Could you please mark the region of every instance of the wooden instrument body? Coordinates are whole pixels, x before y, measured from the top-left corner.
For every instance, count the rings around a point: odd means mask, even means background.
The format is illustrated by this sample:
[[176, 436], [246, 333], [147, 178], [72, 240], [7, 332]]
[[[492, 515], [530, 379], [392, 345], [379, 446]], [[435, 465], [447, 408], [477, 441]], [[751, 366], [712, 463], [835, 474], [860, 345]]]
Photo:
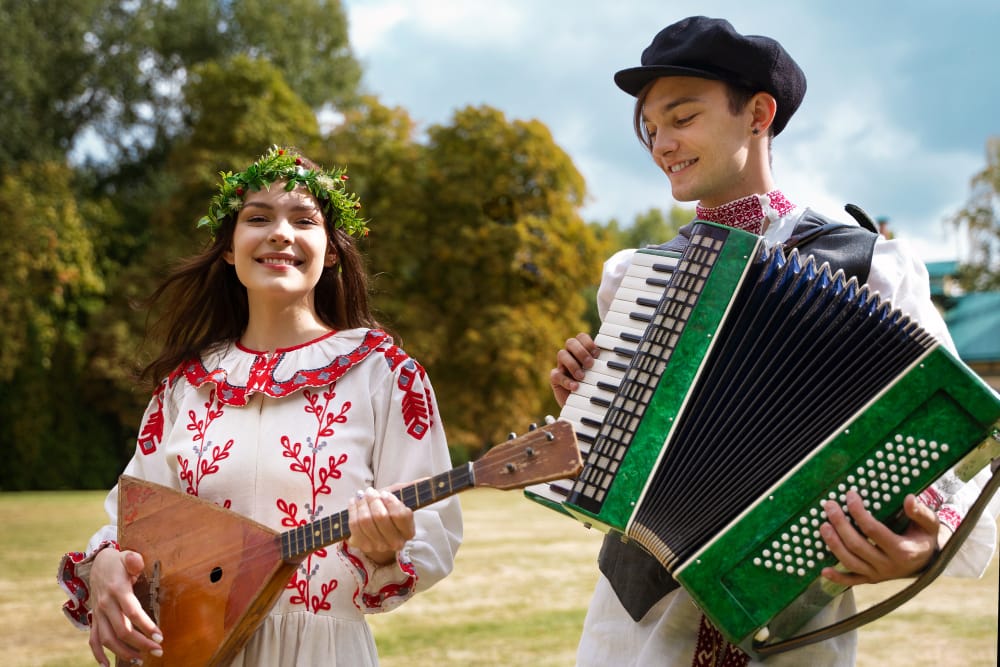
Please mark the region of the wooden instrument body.
[[247, 518], [202, 499], [160, 485], [123, 475], [119, 482], [119, 545], [142, 554], [146, 565], [135, 592], [163, 632], [164, 658], [143, 654], [143, 665], [224, 665], [232, 660], [279, 598], [298, 562], [286, 562], [282, 559], [278, 533]]

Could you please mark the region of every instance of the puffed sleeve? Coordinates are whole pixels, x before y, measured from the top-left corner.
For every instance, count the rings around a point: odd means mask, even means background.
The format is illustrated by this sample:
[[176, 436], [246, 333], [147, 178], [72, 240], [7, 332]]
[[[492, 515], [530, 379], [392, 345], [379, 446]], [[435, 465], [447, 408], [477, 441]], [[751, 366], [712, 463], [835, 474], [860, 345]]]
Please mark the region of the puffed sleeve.
[[[371, 390], [375, 417], [374, 448], [372, 458], [375, 488], [383, 488], [401, 483], [411, 483], [452, 469], [445, 433], [432, 387], [423, 367], [394, 345], [384, 349], [386, 371], [373, 373]], [[462, 538], [463, 526], [458, 498], [453, 496], [427, 506], [414, 512], [416, 534], [397, 555], [395, 564], [378, 566], [358, 550], [350, 548], [345, 540], [338, 547], [338, 554], [348, 562], [360, 588], [354, 602], [363, 613], [377, 613], [396, 608], [415, 593], [427, 589], [450, 573]]]
[[[907, 314], [957, 357], [957, 351], [943, 318], [931, 300], [928, 272], [908, 244], [901, 240], [886, 240], [880, 237], [876, 243], [868, 285], [892, 303], [894, 307]], [[980, 517], [975, 527], [945, 571], [947, 575], [965, 577], [979, 577], [986, 571], [996, 547], [998, 502], [994, 502]], [[981, 492], [982, 486], [989, 477], [989, 470], [984, 470], [955, 493], [943, 496], [932, 487], [920, 495], [921, 500], [936, 509], [940, 522], [953, 533]]]
[[[118, 548], [117, 537], [118, 486], [116, 484], [105, 498], [104, 507], [110, 522], [100, 528], [90, 539], [84, 551], [67, 553], [61, 559], [57, 575], [57, 582], [70, 597], [63, 607], [63, 612], [74, 625], [82, 629], [89, 627], [89, 588], [87, 582], [90, 565], [96, 553], [105, 548]], [[165, 484], [168, 468], [163, 463], [160, 443], [176, 417], [174, 398], [174, 383], [169, 379], [162, 382], [152, 396], [143, 416], [134, 454], [123, 473]]]
[[604, 320], [616, 293], [628, 269], [636, 249], [625, 249], [617, 252], [604, 262], [602, 276], [597, 295], [597, 303], [600, 320]]

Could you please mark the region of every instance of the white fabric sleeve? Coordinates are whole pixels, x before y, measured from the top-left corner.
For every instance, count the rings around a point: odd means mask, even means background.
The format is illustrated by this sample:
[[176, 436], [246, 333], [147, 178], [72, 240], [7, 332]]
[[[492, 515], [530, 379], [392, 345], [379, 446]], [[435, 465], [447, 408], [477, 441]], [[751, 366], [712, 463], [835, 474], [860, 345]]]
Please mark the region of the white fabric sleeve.
[[[389, 374], [377, 374], [372, 393], [376, 416], [375, 443], [372, 459], [375, 488], [384, 488], [401, 483], [409, 483], [447, 471], [452, 468], [444, 429], [432, 387], [422, 367], [408, 357]], [[458, 498], [454, 496], [414, 511], [416, 534], [398, 554], [395, 565], [375, 567], [374, 563], [343, 544], [339, 552], [351, 562], [361, 591], [356, 602], [362, 613], [377, 613], [392, 610], [419, 591], [426, 590], [449, 574], [453, 568], [455, 555], [461, 542], [463, 527]], [[425, 410], [430, 426], [420, 435], [415, 435], [406, 417], [409, 410]]]
[[[958, 358], [958, 353], [943, 318], [931, 300], [928, 271], [909, 245], [903, 240], [885, 240], [880, 236], [875, 246], [868, 286], [890, 301], [895, 308], [908, 315]], [[984, 573], [990, 562], [996, 547], [998, 502], [995, 497], [989, 508], [981, 515], [974, 529], [945, 571], [946, 575], [964, 577], [979, 577]], [[988, 470], [984, 470], [947, 501], [937, 512], [943, 524], [954, 530], [973, 504], [989, 476]]]
[[604, 262], [602, 276], [597, 295], [597, 303], [600, 320], [604, 320], [616, 293], [628, 269], [636, 249], [626, 249], [617, 252]]

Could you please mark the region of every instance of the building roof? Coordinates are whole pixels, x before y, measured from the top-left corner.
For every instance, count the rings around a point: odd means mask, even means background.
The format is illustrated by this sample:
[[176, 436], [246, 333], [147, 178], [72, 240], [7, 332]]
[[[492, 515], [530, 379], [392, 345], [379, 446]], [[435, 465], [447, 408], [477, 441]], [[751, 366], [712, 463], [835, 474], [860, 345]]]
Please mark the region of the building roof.
[[949, 297], [954, 296], [956, 289], [956, 284], [946, 284], [957, 276], [959, 269], [959, 261], [938, 261], [926, 263], [929, 279], [931, 294], [935, 297]]
[[944, 317], [961, 359], [967, 362], [986, 361], [1000, 361], [1000, 292], [977, 292], [954, 297], [955, 305], [946, 312]]
[[949, 261], [943, 261], [927, 262], [926, 266], [931, 279], [942, 279], [949, 276], [953, 276], [957, 275], [959, 267], [959, 262], [954, 260]]

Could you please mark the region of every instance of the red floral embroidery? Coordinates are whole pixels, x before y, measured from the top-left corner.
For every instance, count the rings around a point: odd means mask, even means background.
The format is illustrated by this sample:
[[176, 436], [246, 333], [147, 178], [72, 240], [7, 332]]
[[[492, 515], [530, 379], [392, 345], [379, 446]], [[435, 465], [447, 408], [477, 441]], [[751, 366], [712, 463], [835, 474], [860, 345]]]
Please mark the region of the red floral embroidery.
[[414, 566], [409, 562], [397, 562], [401, 570], [409, 576], [404, 583], [390, 583], [383, 587], [377, 592], [373, 594], [363, 592], [370, 582], [370, 575], [363, 561], [350, 551], [345, 544], [341, 544], [340, 552], [357, 572], [362, 581], [362, 585], [355, 590], [353, 597], [354, 605], [360, 609], [380, 609], [388, 598], [393, 597], [410, 595], [418, 579]]
[[164, 383], [159, 386], [153, 397], [156, 402], [157, 407], [142, 426], [140, 432], [138, 439], [138, 444], [142, 454], [147, 455], [154, 453], [163, 436], [164, 420], [163, 410], [164, 406], [163, 395], [167, 385]]
[[750, 657], [739, 648], [727, 642], [720, 632], [702, 615], [697, 639], [697, 643], [691, 667], [747, 667]]
[[940, 522], [949, 528], [952, 532], [956, 531], [962, 522], [963, 516], [950, 506], [947, 506], [940, 509], [937, 513], [938, 518]]
[[412, 590], [416, 580], [415, 570], [412, 563], [400, 563], [400, 568], [409, 575], [405, 582], [401, 584], [388, 584], [380, 589], [376, 594], [362, 594], [361, 598], [366, 608], [373, 609], [381, 608], [386, 599], [393, 597], [400, 597], [408, 595]]
[[[720, 206], [712, 208], [696, 206], [696, 215], [698, 219], [716, 223], [760, 234], [767, 213], [761, 202], [761, 197], [754, 195], [750, 195]], [[769, 201], [769, 206], [780, 216], [786, 216], [795, 206], [780, 191], [774, 190], [763, 196]]]
[[[320, 453], [328, 444], [327, 439], [335, 434], [335, 424], [346, 424], [351, 403], [346, 400], [338, 410], [331, 410], [331, 404], [336, 396], [335, 383], [331, 383], [321, 394], [304, 389], [303, 394], [306, 404], [303, 411], [316, 417], [317, 429], [315, 438], [307, 438], [305, 447], [309, 451], [304, 453], [302, 443], [293, 441], [286, 435], [281, 437], [283, 456], [292, 460], [289, 469], [308, 477], [310, 484], [310, 502], [304, 506], [306, 516], [299, 516], [298, 504], [281, 498], [277, 499], [277, 507], [284, 516], [281, 521], [283, 527], [292, 528], [316, 521], [324, 508], [317, 503], [321, 496], [330, 494], [332, 489], [328, 481], [342, 478], [341, 468], [348, 460], [347, 454], [327, 457], [325, 466], [320, 465]], [[327, 550], [322, 548], [311, 553], [293, 575], [286, 588], [296, 591], [290, 598], [290, 603], [304, 605], [306, 609], [315, 613], [332, 609], [327, 597], [338, 587], [338, 581], [334, 579], [319, 583], [319, 592], [315, 592], [313, 579], [318, 571], [319, 563], [313, 561], [327, 557]]]
[[422, 439], [433, 422], [432, 397], [428, 388], [422, 393], [413, 388], [415, 381], [418, 377], [422, 380], [426, 380], [426, 372], [423, 367], [394, 344], [385, 348], [383, 352], [391, 369], [401, 366], [397, 384], [400, 390], [404, 392], [401, 404], [403, 419], [407, 426], [407, 433], [417, 440]]
[[[58, 580], [61, 587], [71, 596], [63, 606], [64, 614], [78, 627], [83, 629], [90, 625], [90, 614], [87, 604], [89, 600], [89, 590], [85, 581], [78, 575], [76, 566], [86, 559], [87, 555], [81, 552], [69, 552], [63, 556], [59, 569]], [[114, 541], [107, 540], [100, 543], [91, 556], [104, 549], [110, 547], [119, 550], [119, 544]]]
[[[179, 478], [187, 484], [186, 492], [191, 495], [198, 496], [201, 482], [207, 476], [219, 471], [219, 462], [229, 457], [229, 451], [235, 442], [231, 438], [221, 447], [214, 445], [205, 437], [212, 422], [223, 415], [224, 410], [223, 403], [216, 400], [216, 391], [212, 389], [204, 406], [205, 414], [200, 418], [193, 409], [188, 412], [189, 422], [186, 429], [193, 432], [192, 440], [195, 456], [193, 466], [190, 459], [178, 455], [177, 459], [180, 466]], [[227, 499], [222, 504], [227, 508], [231, 506], [231, 500]]]

